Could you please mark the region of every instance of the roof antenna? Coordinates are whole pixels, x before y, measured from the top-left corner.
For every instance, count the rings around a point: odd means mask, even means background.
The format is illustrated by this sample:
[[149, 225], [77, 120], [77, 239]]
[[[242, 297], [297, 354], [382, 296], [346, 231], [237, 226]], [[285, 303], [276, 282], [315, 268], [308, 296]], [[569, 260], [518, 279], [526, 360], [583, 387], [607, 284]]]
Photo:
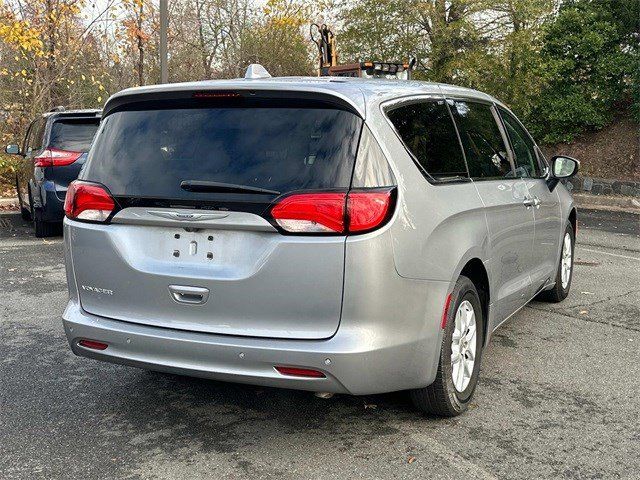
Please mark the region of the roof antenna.
[[271, 78], [271, 76], [267, 70], [263, 66], [259, 64], [250, 64], [247, 68], [244, 79], [252, 79]]

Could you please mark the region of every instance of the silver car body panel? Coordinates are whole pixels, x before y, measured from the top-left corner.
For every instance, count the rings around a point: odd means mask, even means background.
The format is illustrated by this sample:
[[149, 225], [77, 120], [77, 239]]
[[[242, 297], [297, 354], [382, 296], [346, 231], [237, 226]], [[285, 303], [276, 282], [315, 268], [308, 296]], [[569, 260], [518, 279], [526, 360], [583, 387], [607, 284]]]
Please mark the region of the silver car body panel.
[[[179, 220], [172, 226], [133, 225], [118, 223], [109, 225], [73, 223], [74, 228], [83, 233], [75, 235], [72, 252], [82, 307], [88, 313], [130, 322], [150, 324], [161, 327], [222, 334], [283, 338], [327, 338], [334, 334], [339, 324], [342, 295], [344, 237], [306, 237], [284, 236], [275, 231], [247, 230], [248, 222], [241, 222], [242, 230], [230, 230], [228, 218], [222, 219], [222, 230], [212, 221], [202, 230], [186, 232]], [[197, 305], [178, 303], [168, 289], [169, 284], [209, 289], [208, 302]], [[110, 289], [114, 294], [106, 295], [96, 289]], [[245, 216], [237, 212], [229, 215]]]
[[[432, 347], [440, 342], [439, 317], [431, 317], [428, 312], [441, 310], [441, 298], [446, 295], [450, 283], [407, 279], [398, 275], [395, 269], [388, 228], [347, 241], [344, 305], [339, 329], [331, 338], [317, 340], [265, 338], [216, 334], [146, 325], [137, 322], [121, 321], [88, 313], [81, 304], [74, 271], [74, 257], [69, 253], [76, 248], [73, 238], [78, 223], [65, 219], [65, 251], [70, 299], [63, 316], [64, 327], [71, 347], [76, 354], [107, 361], [152, 369], [216, 379], [271, 386], [340, 393], [369, 394], [417, 387], [431, 383], [435, 377], [438, 351]], [[295, 366], [318, 369], [326, 374], [326, 379], [285, 378], [274, 369], [276, 365]], [[109, 344], [109, 349], [101, 351], [87, 349], [77, 344], [83, 338], [98, 339]], [[394, 292], [393, 298], [386, 292]]]
[[[422, 97], [474, 99], [506, 107], [491, 96], [472, 90], [433, 83], [354, 79], [274, 78], [270, 79], [214, 81], [144, 87], [122, 91], [106, 102], [105, 115], [116, 104], [155, 93], [230, 89], [292, 91], [307, 95], [332, 95], [361, 115], [384, 153], [397, 180], [397, 204], [392, 218], [383, 228], [364, 235], [328, 237], [281, 236], [266, 219], [248, 213], [162, 208], [127, 208], [116, 214], [111, 225], [89, 224], [65, 219], [65, 247], [70, 300], [64, 315], [64, 325], [71, 347], [76, 354], [130, 365], [239, 382], [322, 391], [368, 394], [420, 387], [432, 382], [436, 374], [442, 333], [440, 325], [445, 300], [466, 264], [476, 258], [484, 264], [490, 283], [486, 341], [494, 329], [541, 290], [552, 285], [559, 256], [562, 231], [573, 206], [572, 198], [561, 184], [551, 193], [542, 179], [509, 179], [433, 185], [421, 174], [383, 111], [390, 104]], [[202, 304], [180, 304], [168, 286], [206, 288], [210, 297]], [[315, 368], [327, 374], [325, 379], [286, 378], [274, 369], [275, 364]], [[109, 348], [103, 351], [90, 350], [77, 345], [82, 337], [108, 342]], [[526, 207], [522, 201], [533, 193], [542, 199], [539, 207]], [[114, 295], [100, 294], [100, 289], [112, 290]], [[213, 252], [213, 263], [205, 255]]]

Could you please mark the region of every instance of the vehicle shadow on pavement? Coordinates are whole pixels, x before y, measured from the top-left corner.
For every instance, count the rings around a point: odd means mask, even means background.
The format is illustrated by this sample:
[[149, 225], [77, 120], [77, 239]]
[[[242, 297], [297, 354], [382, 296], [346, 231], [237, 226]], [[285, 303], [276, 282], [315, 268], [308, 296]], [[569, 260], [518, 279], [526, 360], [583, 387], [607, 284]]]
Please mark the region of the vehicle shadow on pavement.
[[352, 446], [381, 437], [400, 434], [399, 425], [422, 418], [429, 421], [430, 417], [423, 416], [412, 407], [406, 392], [358, 397], [346, 395], [336, 395], [330, 399], [319, 399], [311, 392], [243, 385], [127, 368], [119, 372], [129, 378], [104, 395], [94, 391], [90, 413], [83, 421], [96, 422], [101, 436], [120, 436], [120, 441], [139, 446], [142, 451], [155, 452], [161, 456], [171, 455], [177, 445], [193, 448], [198, 455], [205, 453], [232, 453], [254, 448], [263, 448], [284, 435], [308, 439], [315, 437], [325, 438], [331, 448], [348, 449]]
[[[195, 413], [199, 416], [207, 412], [214, 415], [223, 412], [240, 412], [244, 415], [271, 420], [276, 420], [281, 424], [294, 429], [318, 428], [325, 424], [325, 420], [332, 423], [336, 421], [335, 415], [347, 415], [351, 417], [365, 416], [384, 412], [414, 417], [420, 415], [412, 406], [406, 392], [364, 396], [336, 395], [328, 399], [317, 398], [313, 392], [238, 384], [184, 376], [141, 370], [135, 373], [137, 387], [150, 407], [154, 405], [163, 410], [167, 410], [167, 400], [173, 413], [180, 415]], [[170, 425], [173, 414], [169, 412], [166, 419]], [[206, 418], [199, 419], [206, 422]]]

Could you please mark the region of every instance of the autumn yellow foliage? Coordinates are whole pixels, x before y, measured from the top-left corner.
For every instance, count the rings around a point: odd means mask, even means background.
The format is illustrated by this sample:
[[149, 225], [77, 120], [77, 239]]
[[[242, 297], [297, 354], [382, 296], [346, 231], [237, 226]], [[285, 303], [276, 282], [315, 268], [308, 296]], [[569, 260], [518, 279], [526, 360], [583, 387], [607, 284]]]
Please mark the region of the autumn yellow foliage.
[[40, 31], [30, 25], [28, 21], [19, 20], [13, 17], [11, 13], [2, 6], [0, 6], [0, 40], [13, 47], [36, 55], [43, 55], [43, 43], [40, 39]]

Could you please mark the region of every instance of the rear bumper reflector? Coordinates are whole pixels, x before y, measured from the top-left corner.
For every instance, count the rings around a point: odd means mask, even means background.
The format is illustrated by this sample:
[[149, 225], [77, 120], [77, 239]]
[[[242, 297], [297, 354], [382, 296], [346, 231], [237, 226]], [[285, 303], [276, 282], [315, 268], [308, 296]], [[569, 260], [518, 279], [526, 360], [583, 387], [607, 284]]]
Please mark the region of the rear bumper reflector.
[[93, 340], [83, 339], [78, 342], [78, 346], [79, 345], [86, 348], [97, 350], [105, 350], [108, 346], [108, 344]]
[[311, 369], [291, 367], [275, 366], [274, 368], [282, 375], [299, 377], [316, 378], [326, 378], [325, 374], [320, 371]]
[[441, 329], [443, 329], [446, 327], [448, 314], [450, 306], [451, 298], [452, 294], [450, 293], [449, 293], [446, 298], [444, 306], [443, 311], [441, 322]]

